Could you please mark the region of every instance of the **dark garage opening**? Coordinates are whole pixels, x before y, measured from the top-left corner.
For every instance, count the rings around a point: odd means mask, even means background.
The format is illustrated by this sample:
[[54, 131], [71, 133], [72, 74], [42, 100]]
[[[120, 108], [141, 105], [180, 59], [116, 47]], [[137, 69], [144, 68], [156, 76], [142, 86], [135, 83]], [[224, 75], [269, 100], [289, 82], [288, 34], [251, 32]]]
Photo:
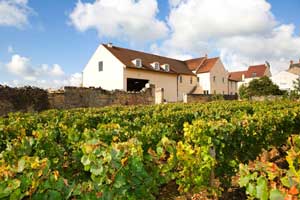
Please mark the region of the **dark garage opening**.
[[141, 91], [149, 81], [150, 80], [140, 79], [127, 78], [127, 91]]

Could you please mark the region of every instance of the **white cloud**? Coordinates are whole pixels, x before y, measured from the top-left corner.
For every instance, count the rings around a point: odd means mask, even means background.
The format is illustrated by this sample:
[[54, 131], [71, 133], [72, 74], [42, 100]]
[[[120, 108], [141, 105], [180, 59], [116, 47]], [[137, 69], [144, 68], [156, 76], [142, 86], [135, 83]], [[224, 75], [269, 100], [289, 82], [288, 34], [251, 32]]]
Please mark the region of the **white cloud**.
[[0, 0], [0, 26], [14, 26], [20, 28], [28, 24], [28, 16], [33, 13], [33, 11], [27, 4], [27, 0]]
[[54, 64], [52, 69], [50, 70], [50, 74], [54, 76], [60, 76], [64, 75], [64, 71], [62, 69], [60, 65], [56, 64]]
[[146, 42], [151, 41], [165, 37], [167, 35], [168, 29], [165, 23], [157, 19], [156, 15], [158, 12], [157, 0], [96, 0], [92, 3], [83, 3], [79, 0], [76, 5], [76, 6], [70, 15], [71, 24], [80, 31], [85, 31], [89, 29], [96, 29], [100, 37], [118, 38], [124, 40], [129, 40], [132, 42]]
[[47, 64], [43, 64], [37, 67], [33, 67], [30, 58], [24, 57], [17, 54], [16, 54], [11, 57], [10, 63], [9, 61], [6, 65], [6, 67], [9, 72], [22, 78], [25, 80], [29, 80], [33, 81], [38, 79], [39, 78], [45, 76], [56, 77], [63, 76], [64, 72], [59, 64], [55, 64], [51, 67], [50, 68]]
[[187, 58], [190, 54], [194, 57], [203, 56], [207, 53], [209, 54], [219, 52], [228, 69], [233, 70], [240, 69], [250, 64], [258, 64], [266, 61], [270, 61], [273, 71], [285, 69], [288, 67], [290, 59], [297, 59], [300, 54], [300, 46], [299, 42], [300, 36], [295, 35], [295, 27], [291, 24], [280, 24], [271, 11], [271, 5], [265, 0], [169, 0], [170, 7], [170, 11], [168, 19], [168, 24], [171, 30], [169, 37], [159, 46], [155, 44], [152, 46], [152, 50], [172, 57], [180, 55]]
[[13, 53], [14, 51], [14, 50], [13, 46], [9, 45], [7, 49], [8, 54], [9, 53]]
[[[75, 73], [70, 75], [66, 75], [61, 66], [57, 64], [50, 66], [48, 64], [44, 64], [34, 67], [31, 61], [31, 59], [26, 57], [16, 54], [12, 56], [10, 61], [4, 65], [6, 70], [9, 72], [12, 78], [16, 77], [17, 79], [11, 81], [7, 81], [1, 84], [8, 85], [14, 87], [26, 86], [27, 85], [34, 86], [42, 88], [56, 88], [54, 89], [60, 88], [64, 86], [80, 86], [82, 80], [81, 73]], [[5, 69], [0, 69], [3, 70]]]

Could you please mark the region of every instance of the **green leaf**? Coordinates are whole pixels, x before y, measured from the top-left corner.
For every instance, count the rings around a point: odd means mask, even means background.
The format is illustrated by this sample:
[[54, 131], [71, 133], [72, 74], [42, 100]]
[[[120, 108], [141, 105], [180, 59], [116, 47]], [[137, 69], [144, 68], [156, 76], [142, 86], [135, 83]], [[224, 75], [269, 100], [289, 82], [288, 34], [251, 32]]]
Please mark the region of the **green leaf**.
[[86, 155], [84, 155], [81, 159], [81, 163], [86, 166], [87, 164], [88, 166], [91, 162], [88, 156]]
[[48, 190], [48, 199], [51, 200], [57, 200], [62, 199], [62, 197], [60, 193], [54, 190], [50, 190], [49, 192]]
[[247, 194], [249, 194], [251, 196], [256, 196], [256, 188], [254, 183], [249, 183], [246, 189]]
[[286, 176], [280, 179], [282, 184], [284, 184], [282, 185], [288, 188], [290, 188], [292, 185], [288, 177]]
[[115, 179], [114, 186], [116, 188], [121, 188], [122, 186], [126, 185], [126, 181], [125, 177], [120, 174], [118, 174]]
[[250, 179], [250, 175], [246, 175], [246, 176], [241, 177], [239, 181], [239, 185], [242, 187], [248, 186], [246, 185], [249, 183]]
[[24, 158], [21, 158], [18, 162], [18, 167], [17, 172], [19, 173], [23, 171], [25, 167], [25, 165], [26, 163]]
[[100, 165], [96, 166], [98, 165], [92, 165], [90, 169], [91, 173], [97, 176], [102, 174], [103, 172], [103, 167]]
[[270, 196], [270, 200], [284, 200], [284, 196], [279, 190], [275, 189], [273, 189], [272, 191], [271, 189]]
[[260, 177], [257, 179], [256, 194], [256, 198], [260, 199], [261, 200], [268, 200], [268, 196], [269, 196], [268, 194], [267, 181], [265, 177]]

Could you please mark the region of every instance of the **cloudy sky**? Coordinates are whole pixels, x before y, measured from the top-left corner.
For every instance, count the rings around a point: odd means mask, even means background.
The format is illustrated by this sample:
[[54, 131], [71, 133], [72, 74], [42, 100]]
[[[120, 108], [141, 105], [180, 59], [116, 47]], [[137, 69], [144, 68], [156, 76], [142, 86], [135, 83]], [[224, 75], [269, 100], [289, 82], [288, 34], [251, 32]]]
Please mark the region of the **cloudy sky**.
[[59, 87], [63, 85], [77, 85], [81, 78], [81, 71], [99, 44], [111, 42], [119, 46], [125, 47], [182, 59], [197, 57], [207, 54], [211, 57], [219, 55], [229, 71], [244, 69], [248, 65], [270, 61], [273, 73], [287, 69], [289, 64], [290, 60], [299, 60], [300, 56], [300, 0], [168, 0], [65, 0], [61, 1], [47, 0], [0, 0], [0, 84], [7, 84], [12, 86], [31, 85], [43, 87]]

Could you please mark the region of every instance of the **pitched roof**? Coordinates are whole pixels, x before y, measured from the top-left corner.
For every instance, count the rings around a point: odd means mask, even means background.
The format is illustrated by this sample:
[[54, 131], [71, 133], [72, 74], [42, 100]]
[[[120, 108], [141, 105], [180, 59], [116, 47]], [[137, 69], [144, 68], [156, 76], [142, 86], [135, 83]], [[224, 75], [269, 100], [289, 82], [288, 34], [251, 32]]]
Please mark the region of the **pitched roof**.
[[242, 71], [230, 72], [229, 75], [229, 79], [232, 80], [241, 81], [244, 74], [245, 78], [262, 77], [264, 76], [267, 69], [267, 66], [264, 64], [260, 64], [262, 65], [257, 65], [249, 66], [247, 71]]
[[205, 57], [200, 57], [202, 58], [198, 58], [187, 60], [185, 62], [189, 69], [193, 71], [197, 69], [202, 63], [205, 59], [208, 59]]
[[209, 72], [213, 67], [219, 58], [220, 57], [212, 58], [203, 57], [194, 59], [188, 60], [185, 61], [189, 69], [194, 71], [197, 70], [196, 73], [202, 73]]
[[229, 75], [228, 79], [234, 81], [241, 81], [242, 80], [242, 76], [244, 73], [245, 75], [247, 71], [237, 71], [235, 72], [230, 72]]
[[[157, 55], [142, 52], [123, 48], [114, 46], [112, 47], [107, 46], [109, 45], [103, 44], [104, 47], [109, 51], [125, 65], [126, 67], [133, 68], [137, 69], [137, 68], [132, 61], [138, 58], [142, 60], [142, 69], [160, 72], [175, 74], [181, 74], [194, 75], [192, 71], [189, 70], [184, 61], [182, 61]], [[155, 62], [159, 62], [161, 65], [165, 64], [169, 64], [170, 68], [169, 72], [164, 71], [163, 69], [157, 70], [156, 70], [150, 65]]]
[[262, 77], [264, 76], [267, 69], [267, 66], [264, 64], [260, 64], [262, 65], [249, 66], [247, 73], [245, 75], [246, 78], [250, 78], [253, 77], [254, 72], [257, 75], [254, 77]]

